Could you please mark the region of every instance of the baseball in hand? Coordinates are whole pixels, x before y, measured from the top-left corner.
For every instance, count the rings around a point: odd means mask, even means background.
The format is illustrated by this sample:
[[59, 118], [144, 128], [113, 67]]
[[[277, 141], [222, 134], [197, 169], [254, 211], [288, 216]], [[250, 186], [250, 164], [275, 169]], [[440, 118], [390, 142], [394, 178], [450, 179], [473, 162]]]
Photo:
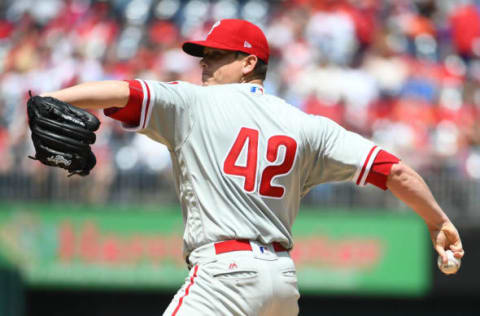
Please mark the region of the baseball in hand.
[[448, 274], [453, 274], [457, 272], [460, 267], [461, 263], [461, 259], [455, 258], [453, 252], [450, 250], [446, 250], [446, 254], [449, 261], [445, 264], [442, 263], [442, 259], [439, 255], [438, 258], [437, 263], [439, 268], [443, 273]]

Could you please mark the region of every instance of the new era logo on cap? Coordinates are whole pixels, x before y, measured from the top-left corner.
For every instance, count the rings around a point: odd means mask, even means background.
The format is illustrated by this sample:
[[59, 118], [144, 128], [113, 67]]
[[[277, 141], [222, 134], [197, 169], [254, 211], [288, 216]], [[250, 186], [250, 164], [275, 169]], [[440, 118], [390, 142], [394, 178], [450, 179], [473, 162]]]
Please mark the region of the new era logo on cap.
[[188, 54], [199, 57], [203, 57], [203, 51], [204, 47], [208, 47], [213, 48], [234, 51], [239, 51], [257, 56], [260, 59], [267, 63], [269, 58], [269, 48], [267, 40], [262, 30], [257, 26], [245, 20], [235, 19], [225, 19], [216, 22], [209, 31], [205, 40], [197, 41], [188, 41], [183, 44], [182, 49]]

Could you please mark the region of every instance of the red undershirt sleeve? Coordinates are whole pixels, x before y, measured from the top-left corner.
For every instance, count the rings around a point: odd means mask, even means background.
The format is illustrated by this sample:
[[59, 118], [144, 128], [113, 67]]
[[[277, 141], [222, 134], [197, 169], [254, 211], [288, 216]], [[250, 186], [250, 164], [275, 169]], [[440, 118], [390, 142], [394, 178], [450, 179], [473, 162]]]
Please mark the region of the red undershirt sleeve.
[[370, 169], [370, 171], [366, 179], [366, 183], [372, 184], [382, 189], [383, 190], [387, 190], [387, 185], [386, 185], [388, 177], [390, 173], [392, 166], [401, 160], [395, 156], [384, 150], [380, 150], [375, 159]]
[[137, 126], [140, 124], [140, 120], [144, 95], [142, 87], [139, 81], [135, 80], [124, 80], [129, 83], [129, 91], [130, 89], [129, 99], [125, 107], [122, 108], [114, 107], [104, 109], [104, 114], [109, 117], [114, 119], [120, 121], [129, 126]]

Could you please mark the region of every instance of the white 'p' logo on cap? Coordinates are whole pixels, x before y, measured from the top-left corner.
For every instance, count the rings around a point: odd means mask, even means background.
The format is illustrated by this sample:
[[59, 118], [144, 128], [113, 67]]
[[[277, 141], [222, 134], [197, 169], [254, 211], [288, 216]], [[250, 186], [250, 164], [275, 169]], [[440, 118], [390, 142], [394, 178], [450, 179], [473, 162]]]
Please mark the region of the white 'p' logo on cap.
[[213, 26], [211, 28], [207, 34], [208, 37], [212, 32], [214, 29], [215, 28], [219, 26], [221, 22], [222, 21], [218, 21], [216, 22], [215, 22]]

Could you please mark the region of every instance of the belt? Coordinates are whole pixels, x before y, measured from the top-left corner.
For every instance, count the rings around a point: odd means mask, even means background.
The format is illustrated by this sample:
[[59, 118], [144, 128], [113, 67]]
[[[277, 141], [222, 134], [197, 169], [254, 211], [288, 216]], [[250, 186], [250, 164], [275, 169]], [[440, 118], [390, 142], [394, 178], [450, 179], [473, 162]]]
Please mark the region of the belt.
[[[216, 254], [220, 254], [235, 251], [252, 251], [252, 247], [249, 240], [228, 240], [226, 241], [218, 242], [214, 244]], [[273, 242], [272, 245], [275, 252], [284, 252], [289, 251], [279, 243], [277, 242]]]

